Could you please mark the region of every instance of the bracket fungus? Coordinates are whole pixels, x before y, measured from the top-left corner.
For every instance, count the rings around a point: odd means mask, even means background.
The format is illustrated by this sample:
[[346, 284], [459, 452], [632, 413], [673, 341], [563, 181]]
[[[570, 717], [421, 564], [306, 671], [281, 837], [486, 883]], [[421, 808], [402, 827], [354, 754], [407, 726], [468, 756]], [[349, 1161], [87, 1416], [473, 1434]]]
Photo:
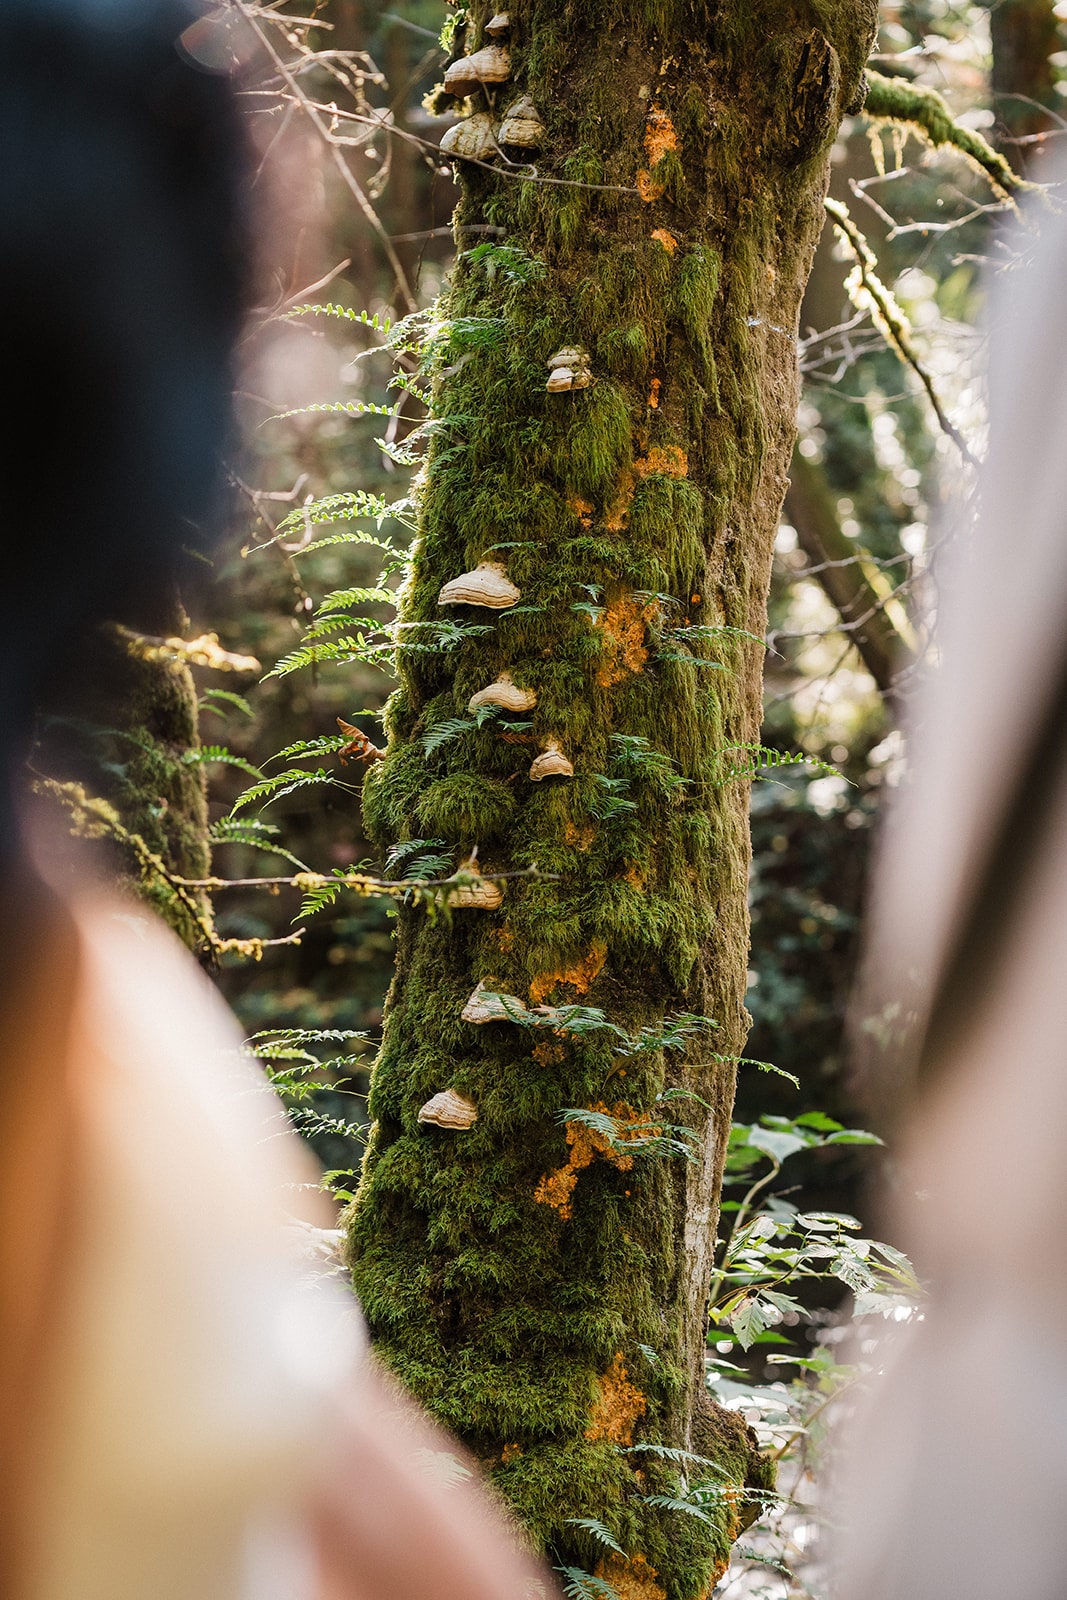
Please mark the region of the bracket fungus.
[[510, 31], [511, 23], [509, 12], [502, 12], [494, 14], [485, 25], [484, 34], [495, 40], [503, 37]]
[[471, 55], [458, 59], [445, 71], [444, 90], [458, 98], [463, 98], [486, 86], [506, 82], [510, 75], [510, 61], [508, 51], [499, 45], [490, 44]]
[[548, 360], [549, 375], [546, 385], [548, 392], [559, 392], [587, 387], [592, 381], [589, 353], [574, 347], [563, 347]]
[[496, 705], [513, 712], [530, 711], [537, 703], [537, 695], [533, 690], [521, 688], [514, 683], [510, 674], [504, 670], [494, 682], [472, 695], [468, 703], [468, 711], [475, 712], [482, 706]]
[[528, 1009], [524, 1002], [516, 996], [487, 992], [484, 981], [480, 980], [461, 1012], [461, 1020], [476, 1024], [482, 1024], [499, 1021], [520, 1021], [528, 1015]]
[[501, 123], [498, 136], [500, 143], [511, 147], [538, 150], [542, 147], [546, 131], [530, 96], [523, 96], [507, 110]]
[[504, 609], [515, 605], [521, 597], [521, 591], [508, 580], [503, 566], [498, 563], [482, 562], [474, 569], [448, 581], [439, 592], [438, 605], [466, 604], [496, 609]]
[[440, 142], [439, 148], [441, 153], [455, 159], [490, 160], [499, 153], [497, 131], [492, 116], [486, 112], [481, 112], [455, 124], [446, 131]]
[[450, 909], [496, 909], [502, 902], [503, 890], [496, 882], [482, 877], [477, 866], [477, 849], [465, 860], [456, 872], [471, 876], [471, 881], [448, 891], [445, 898], [445, 902]]
[[529, 770], [529, 778], [534, 782], [550, 777], [570, 777], [574, 775], [573, 765], [564, 754], [556, 741], [550, 740], [546, 744], [541, 754], [534, 759]]
[[474, 1104], [452, 1089], [447, 1089], [434, 1095], [419, 1109], [418, 1118], [419, 1124], [430, 1124], [451, 1129], [467, 1129], [477, 1120], [477, 1110]]

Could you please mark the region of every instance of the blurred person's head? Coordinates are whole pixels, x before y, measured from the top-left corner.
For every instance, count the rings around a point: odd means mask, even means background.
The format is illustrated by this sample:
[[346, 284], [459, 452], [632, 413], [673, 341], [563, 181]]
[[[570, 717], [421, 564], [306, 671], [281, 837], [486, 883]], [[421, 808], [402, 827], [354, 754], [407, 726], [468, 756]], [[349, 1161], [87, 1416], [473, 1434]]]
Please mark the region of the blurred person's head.
[[190, 47], [204, 8], [194, 0], [0, 0], [0, 299], [4, 306], [8, 419], [0, 431], [0, 488], [7, 524], [2, 547], [5, 602], [0, 638], [0, 856], [13, 850], [11, 776], [26, 751], [35, 703], [47, 680], [71, 671], [87, 627], [108, 618], [148, 627], [160, 615], [183, 559], [210, 538], [230, 424], [231, 358], [245, 294], [246, 244], [242, 202], [243, 148], [232, 86], [225, 75], [204, 66]]

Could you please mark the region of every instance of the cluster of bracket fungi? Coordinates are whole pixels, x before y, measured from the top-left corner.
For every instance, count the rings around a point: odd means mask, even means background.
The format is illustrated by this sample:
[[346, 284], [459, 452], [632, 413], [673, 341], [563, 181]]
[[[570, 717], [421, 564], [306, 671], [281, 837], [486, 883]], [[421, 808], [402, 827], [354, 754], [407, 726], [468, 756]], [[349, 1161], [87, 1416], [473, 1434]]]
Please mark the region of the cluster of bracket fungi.
[[[488, 162], [513, 150], [541, 150], [546, 131], [531, 97], [523, 94], [498, 117], [492, 110], [475, 112], [446, 131], [439, 148], [451, 158]], [[445, 73], [444, 90], [460, 99], [483, 90], [490, 102], [497, 87], [510, 81], [510, 59], [507, 43], [511, 26], [508, 12], [495, 14], [483, 29], [487, 44], [451, 64]], [[522, 593], [509, 579], [502, 563], [487, 560], [445, 583], [438, 596], [439, 606], [468, 605], [504, 611], [518, 604]], [[462, 1021], [478, 1024], [500, 1021], [551, 1027], [555, 1009], [547, 1006], [528, 1007], [518, 997], [493, 993], [480, 981], [461, 1013]], [[594, 381], [588, 352], [566, 345], [549, 358], [546, 388], [549, 394], [584, 389]], [[450, 1088], [433, 1095], [420, 1109], [417, 1121], [449, 1129], [469, 1129], [478, 1118], [475, 1105]], [[493, 705], [514, 712], [531, 710], [537, 703], [536, 691], [516, 684], [510, 673], [504, 670], [495, 681], [470, 697], [469, 711]], [[471, 875], [468, 882], [450, 891], [447, 902], [451, 908], [495, 909], [502, 901], [501, 887], [477, 873], [476, 850], [460, 871]], [[527, 773], [532, 782], [573, 777], [574, 767], [557, 739], [547, 738]]]
[[[441, 152], [452, 158], [488, 162], [500, 157], [508, 159], [506, 151], [536, 151], [542, 149], [546, 131], [531, 98], [525, 94], [508, 106], [499, 119], [491, 112], [478, 112], [448, 129], [440, 143]], [[444, 89], [461, 99], [480, 90], [490, 92], [510, 79], [510, 56], [505, 42], [511, 29], [508, 13], [497, 13], [485, 26], [484, 33], [491, 42], [472, 54], [458, 59], [445, 72]]]

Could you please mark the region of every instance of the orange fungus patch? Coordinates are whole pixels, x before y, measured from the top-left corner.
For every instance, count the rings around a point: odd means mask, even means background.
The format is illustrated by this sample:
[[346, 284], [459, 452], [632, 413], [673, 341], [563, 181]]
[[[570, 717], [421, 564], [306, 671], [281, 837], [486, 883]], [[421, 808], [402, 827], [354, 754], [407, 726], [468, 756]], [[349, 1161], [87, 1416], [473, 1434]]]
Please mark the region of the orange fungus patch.
[[504, 1445], [501, 1454], [501, 1460], [504, 1464], [508, 1464], [518, 1458], [522, 1456], [522, 1450], [518, 1443], [508, 1443]]
[[644, 641], [648, 624], [655, 612], [655, 605], [651, 603], [641, 604], [631, 596], [624, 596], [606, 606], [600, 620], [604, 643], [601, 664], [597, 673], [597, 683], [603, 687], [611, 687], [623, 681], [628, 675], [640, 672], [649, 658]]
[[653, 106], [648, 113], [644, 143], [650, 167], [654, 167], [660, 163], [668, 152], [675, 151], [679, 148], [677, 135], [669, 116], [661, 107]]
[[607, 952], [606, 945], [596, 940], [587, 952], [569, 967], [539, 974], [531, 981], [529, 993], [532, 1004], [540, 1004], [555, 987], [562, 985], [570, 985], [582, 996], [587, 993], [592, 983], [603, 967]]
[[633, 470], [638, 477], [645, 477], [652, 473], [658, 473], [677, 478], [685, 478], [688, 473], [688, 456], [678, 445], [665, 447], [653, 447], [646, 455], [635, 460]]
[[606, 1557], [596, 1565], [595, 1575], [611, 1585], [620, 1600], [666, 1600], [666, 1591], [656, 1580], [658, 1576], [657, 1570], [640, 1553], [628, 1559], [616, 1556]]
[[590, 825], [577, 826], [572, 822], [567, 822], [564, 831], [564, 840], [570, 846], [584, 852], [590, 848], [595, 838], [595, 829]]
[[618, 1445], [628, 1446], [632, 1444], [634, 1426], [646, 1409], [646, 1398], [629, 1380], [621, 1352], [615, 1355], [609, 1368], [599, 1379], [597, 1396], [590, 1425], [584, 1433], [587, 1440], [607, 1439]]
[[662, 244], [669, 254], [673, 255], [678, 248], [678, 239], [666, 229], [658, 228], [651, 232], [651, 238]]
[[566, 1126], [566, 1139], [570, 1150], [566, 1165], [541, 1178], [534, 1195], [535, 1201], [553, 1206], [565, 1221], [572, 1216], [572, 1197], [579, 1173], [591, 1164], [599, 1155], [623, 1172], [633, 1168], [633, 1156], [616, 1147], [619, 1142], [627, 1142], [626, 1128], [628, 1124], [640, 1130], [634, 1137], [634, 1143], [655, 1133], [645, 1118], [626, 1103], [620, 1103], [610, 1108], [600, 1102], [588, 1109], [611, 1116], [616, 1120], [615, 1143], [606, 1135], [577, 1122], [569, 1122]]
[[636, 188], [641, 199], [646, 203], [652, 203], [661, 197], [665, 190], [665, 184], [655, 179], [647, 169], [640, 169], [636, 176]]
[[533, 1059], [543, 1066], [555, 1065], [560, 1063], [566, 1058], [566, 1047], [560, 1042], [544, 1041], [533, 1048], [532, 1053]]

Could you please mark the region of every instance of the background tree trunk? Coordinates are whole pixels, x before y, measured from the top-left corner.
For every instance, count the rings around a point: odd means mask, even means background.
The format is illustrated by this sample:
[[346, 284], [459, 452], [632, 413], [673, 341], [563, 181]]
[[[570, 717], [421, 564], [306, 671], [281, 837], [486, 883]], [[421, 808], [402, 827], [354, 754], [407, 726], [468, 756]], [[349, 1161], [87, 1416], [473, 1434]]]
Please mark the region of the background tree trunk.
[[[798, 308], [823, 218], [828, 152], [844, 111], [858, 108], [875, 4], [637, 4], [616, 9], [543, 0], [511, 9], [511, 80], [473, 103], [496, 114], [529, 92], [547, 129], [533, 178], [466, 167], [457, 224], [495, 223], [504, 237], [461, 254], [447, 300], [413, 574], [402, 612], [406, 640], [431, 646], [441, 617], [488, 627], [451, 649], [410, 650], [389, 714], [390, 752], [365, 780], [365, 817], [378, 843], [436, 838], [493, 872], [533, 866], [554, 878], [506, 883], [500, 909], [401, 910], [398, 966], [371, 1093], [376, 1126], [350, 1228], [353, 1275], [379, 1349], [404, 1382], [481, 1457], [534, 1536], [560, 1565], [594, 1566], [621, 1596], [694, 1600], [712, 1588], [769, 1472], [742, 1420], [709, 1405], [704, 1382], [705, 1311], [737, 1057], [745, 1035], [747, 783], [727, 779], [760, 729], [761, 648], [730, 629], [762, 634], [773, 539], [794, 437]], [[631, 1036], [683, 1011], [714, 1017], [718, 1028], [702, 1047], [619, 1055], [617, 1034], [463, 1022], [460, 1013], [478, 981], [528, 1003], [593, 1005]], [[529, 718], [467, 727], [427, 756], [421, 740], [505, 671], [539, 697]], [[522, 599], [509, 609], [438, 608], [441, 584], [485, 560], [503, 562]], [[627, 1149], [626, 1127], [674, 1122], [696, 1131], [700, 1160]], [[477, 1122], [465, 1131], [418, 1125], [419, 1107], [449, 1086], [477, 1106]], [[588, 351], [594, 382], [572, 392], [546, 393], [547, 360], [563, 345]], [[534, 783], [527, 773], [544, 740], [557, 740], [575, 775]], [[649, 1501], [682, 1494], [679, 1477], [716, 1483], [699, 1518]], [[619, 1141], [559, 1117], [566, 1108], [599, 1108], [618, 1117]], [[573, 1518], [605, 1522], [627, 1557], [612, 1555]], [[474, 7], [467, 48], [481, 48], [487, 7]], [[715, 1467], [665, 1459], [660, 1449], [695, 1451]]]

